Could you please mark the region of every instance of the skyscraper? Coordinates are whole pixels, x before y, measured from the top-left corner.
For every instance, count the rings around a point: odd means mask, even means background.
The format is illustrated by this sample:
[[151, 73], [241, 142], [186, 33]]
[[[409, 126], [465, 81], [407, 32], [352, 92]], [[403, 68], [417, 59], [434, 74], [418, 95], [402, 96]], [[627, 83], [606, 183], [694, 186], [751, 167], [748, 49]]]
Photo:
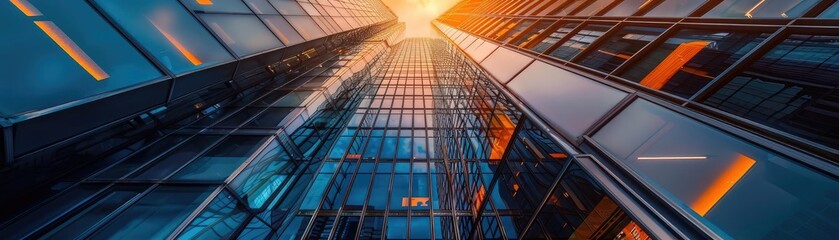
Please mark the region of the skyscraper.
[[839, 3], [817, 0], [786, 1], [588, 0], [463, 0], [432, 23], [438, 37], [403, 38], [408, 28], [378, 0], [236, 0], [64, 1], [14, 0], [0, 4], [0, 17], [5, 23], [0, 48], [14, 56], [4, 57], [5, 78], [0, 80], [0, 117], [3, 166], [0, 175], [0, 235], [10, 239], [602, 239], [684, 239], [733, 238], [828, 239], [839, 227], [834, 219], [839, 211], [836, 89], [839, 84], [836, 15]]

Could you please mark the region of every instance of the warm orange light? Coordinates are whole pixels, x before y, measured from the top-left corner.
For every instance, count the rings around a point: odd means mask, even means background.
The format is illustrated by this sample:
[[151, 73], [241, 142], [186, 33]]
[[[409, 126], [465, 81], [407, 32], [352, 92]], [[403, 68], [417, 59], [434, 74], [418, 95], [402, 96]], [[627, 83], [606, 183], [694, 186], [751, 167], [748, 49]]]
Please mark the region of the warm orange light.
[[35, 16], [41, 16], [42, 14], [41, 12], [30, 3], [26, 0], [10, 0], [10, 2], [14, 5], [25, 14], [25, 15], [30, 17]]
[[156, 24], [150, 21], [155, 28], [182, 54], [189, 62], [196, 66], [201, 65], [203, 62], [176, 39], [172, 36], [166, 31], [162, 29]]
[[426, 197], [403, 197], [402, 200], [402, 206], [405, 207], [429, 207], [430, 205], [430, 198]]
[[502, 112], [495, 114], [495, 124], [494, 125], [495, 129], [491, 130], [490, 133], [492, 136], [492, 143], [490, 155], [490, 160], [501, 160], [508, 145], [511, 140], [512, 140], [515, 129], [515, 125], [509, 117]]
[[695, 41], [693, 42], [687, 42], [681, 44], [672, 52], [654, 69], [639, 83], [643, 85], [658, 90], [665, 86], [674, 75], [689, 61], [711, 42], [705, 41]]
[[641, 5], [637, 8], [639, 9], [642, 9], [643, 8], [652, 2], [654, 0], [648, 0], [646, 1]]
[[741, 154], [734, 161], [728, 168], [724, 170], [720, 176], [706, 189], [704, 193], [700, 195], [698, 199], [691, 204], [691, 208], [701, 216], [705, 216], [715, 205], [749, 170], [756, 162], [754, 159]]
[[109, 75], [103, 70], [77, 45], [59, 28], [51, 21], [35, 21], [35, 24], [43, 31], [68, 54], [73, 59], [98, 81], [100, 81], [109, 78]]
[[550, 153], [549, 155], [553, 158], [558, 159], [562, 159], [567, 158], [567, 154], [563, 153]]
[[213, 5], [213, 4], [212, 0], [196, 0], [197, 3], [201, 5]]
[[269, 21], [264, 21], [266, 24], [275, 35], [280, 38], [283, 42], [284, 43], [288, 45], [288, 44], [292, 44], [286, 35], [276, 26], [271, 22]]
[[361, 158], [361, 154], [347, 154], [346, 158], [349, 159], [359, 159]]
[[745, 14], [746, 17], [751, 18], [753, 17], [752, 13], [766, 1], [764, 0], [762, 0], [759, 2], [747, 11]]

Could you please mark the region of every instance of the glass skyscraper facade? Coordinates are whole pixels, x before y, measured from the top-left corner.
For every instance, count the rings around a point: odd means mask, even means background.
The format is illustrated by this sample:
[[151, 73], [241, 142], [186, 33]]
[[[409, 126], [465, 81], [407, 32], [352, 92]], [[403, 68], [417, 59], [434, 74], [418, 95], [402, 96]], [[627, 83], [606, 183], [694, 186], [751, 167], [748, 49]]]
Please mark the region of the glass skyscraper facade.
[[0, 49], [17, 57], [3, 57], [6, 78], [0, 79], [0, 160], [0, 236], [6, 239], [830, 239], [839, 228], [839, 195], [837, 138], [839, 70], [839, 3], [827, 0], [774, 1], [752, 0], [463, 0], [432, 22], [437, 38], [404, 38], [407, 27], [379, 0], [236, 0], [68, 1], [12, 0], [0, 4], [0, 17], [5, 23]]

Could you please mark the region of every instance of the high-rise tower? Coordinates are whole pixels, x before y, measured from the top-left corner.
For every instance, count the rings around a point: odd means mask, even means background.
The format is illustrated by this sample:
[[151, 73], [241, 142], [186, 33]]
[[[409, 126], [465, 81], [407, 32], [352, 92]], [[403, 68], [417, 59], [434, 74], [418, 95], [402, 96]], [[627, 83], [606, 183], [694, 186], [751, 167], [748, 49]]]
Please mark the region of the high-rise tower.
[[0, 236], [11, 239], [672, 239], [828, 239], [839, 227], [833, 219], [838, 211], [836, 100], [839, 27], [835, 27], [839, 3], [831, 0], [768, 1], [750, 0], [691, 1], [687, 0], [464, 0], [431, 23], [438, 36], [429, 38], [403, 38], [407, 29], [380, 0], [232, 0], [74, 1], [12, 0], [0, 3], [0, 17], [5, 23], [0, 49], [14, 56], [4, 58], [7, 78], [0, 79], [0, 147], [3, 161], [0, 179]]

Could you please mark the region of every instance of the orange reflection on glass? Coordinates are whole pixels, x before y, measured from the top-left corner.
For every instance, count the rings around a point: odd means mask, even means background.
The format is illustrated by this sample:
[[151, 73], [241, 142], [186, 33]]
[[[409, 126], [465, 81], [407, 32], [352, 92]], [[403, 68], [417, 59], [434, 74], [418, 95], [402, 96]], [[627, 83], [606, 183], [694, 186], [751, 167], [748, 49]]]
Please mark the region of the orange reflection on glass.
[[740, 154], [728, 168], [724, 170], [720, 176], [702, 193], [698, 199], [691, 204], [691, 208], [701, 216], [705, 216], [726, 193], [744, 176], [755, 163], [756, 161], [753, 159], [744, 155]]
[[402, 200], [402, 206], [405, 207], [429, 207], [430, 205], [430, 198], [426, 197], [403, 197]]
[[764, 0], [762, 0], [759, 2], [747, 11], [745, 14], [746, 17], [751, 18], [753, 17], [752, 13], [766, 1]]
[[190, 63], [196, 66], [201, 65], [203, 62], [196, 56], [191, 52], [181, 43], [177, 39], [172, 36], [166, 31], [161, 28], [156, 24], [154, 22], [150, 21], [155, 28], [187, 59]]
[[102, 69], [73, 41], [59, 28], [52, 21], [35, 21], [35, 24], [51, 38], [56, 43], [75, 61], [80, 65], [92, 76], [98, 81], [100, 81], [109, 78], [109, 75]]
[[213, 5], [213, 4], [212, 0], [196, 0], [197, 3], [201, 5]]
[[689, 61], [711, 42], [705, 41], [694, 41], [692, 42], [686, 42], [681, 44], [672, 52], [639, 83], [653, 89], [659, 90], [668, 83], [671, 78]]
[[25, 14], [25, 15], [30, 17], [35, 16], [41, 16], [42, 14], [39, 10], [26, 0], [10, 0], [10, 2], [14, 5]]

